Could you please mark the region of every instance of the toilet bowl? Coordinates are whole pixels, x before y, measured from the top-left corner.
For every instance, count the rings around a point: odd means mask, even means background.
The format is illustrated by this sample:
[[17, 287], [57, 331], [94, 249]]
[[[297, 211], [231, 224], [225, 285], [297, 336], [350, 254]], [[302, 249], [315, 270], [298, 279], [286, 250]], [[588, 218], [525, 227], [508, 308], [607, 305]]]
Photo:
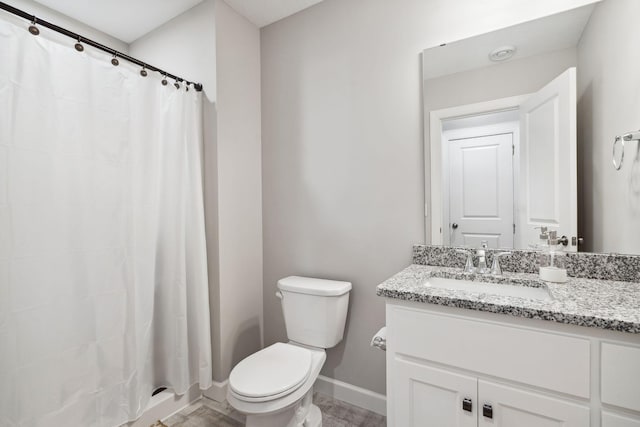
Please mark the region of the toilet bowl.
[[342, 340], [351, 283], [292, 276], [279, 281], [277, 296], [281, 299], [289, 343], [276, 343], [249, 356], [236, 365], [230, 374], [227, 398], [230, 405], [247, 416], [246, 427], [318, 427], [322, 425], [321, 410], [312, 404], [313, 386], [326, 359], [325, 348], [333, 347]]
[[[298, 417], [304, 423], [316, 406], [311, 404], [313, 386], [326, 359], [325, 350], [306, 348], [294, 343], [276, 343], [246, 358], [235, 367], [230, 376], [227, 400], [235, 409], [247, 415], [247, 427], [256, 426], [277, 427], [304, 425], [299, 423], [289, 424]], [[319, 413], [316, 423], [306, 425], [316, 427], [321, 425]]]

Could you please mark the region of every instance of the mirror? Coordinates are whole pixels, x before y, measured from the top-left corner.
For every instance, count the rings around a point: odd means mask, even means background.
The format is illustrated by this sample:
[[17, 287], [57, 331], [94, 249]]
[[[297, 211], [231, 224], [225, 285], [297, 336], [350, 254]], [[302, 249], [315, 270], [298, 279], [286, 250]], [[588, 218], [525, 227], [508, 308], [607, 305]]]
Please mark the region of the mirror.
[[556, 231], [568, 251], [640, 253], [640, 142], [625, 142], [625, 162], [618, 172], [612, 165], [612, 154], [620, 158], [621, 144], [612, 149], [616, 136], [640, 129], [640, 35], [634, 32], [634, 16], [640, 16], [640, 2], [632, 0], [605, 0], [593, 2], [585, 6], [467, 39], [446, 43], [423, 51], [423, 100], [424, 104], [426, 241], [435, 244], [478, 247], [485, 242], [489, 247], [525, 249], [541, 243], [544, 229]]

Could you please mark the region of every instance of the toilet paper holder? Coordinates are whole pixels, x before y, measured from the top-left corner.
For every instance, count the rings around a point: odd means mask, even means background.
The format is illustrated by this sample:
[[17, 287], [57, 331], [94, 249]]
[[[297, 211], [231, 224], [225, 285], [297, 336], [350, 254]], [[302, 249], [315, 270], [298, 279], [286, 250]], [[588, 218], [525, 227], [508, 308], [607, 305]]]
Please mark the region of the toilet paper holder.
[[373, 337], [371, 341], [370, 346], [381, 349], [381, 350], [386, 351], [386, 326], [380, 329]]

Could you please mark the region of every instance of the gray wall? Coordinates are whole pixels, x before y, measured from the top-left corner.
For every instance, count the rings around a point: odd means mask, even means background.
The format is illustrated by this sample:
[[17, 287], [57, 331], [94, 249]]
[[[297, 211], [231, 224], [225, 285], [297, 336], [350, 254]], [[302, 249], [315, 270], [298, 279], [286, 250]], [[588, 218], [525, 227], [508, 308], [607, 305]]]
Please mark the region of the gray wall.
[[385, 323], [384, 300], [375, 296], [375, 286], [410, 263], [411, 244], [424, 241], [424, 206], [422, 116], [420, 52], [428, 47], [478, 34], [588, 3], [576, 0], [541, 0], [534, 2], [451, 0], [326, 0], [320, 4], [264, 28], [261, 33], [263, 166], [264, 294], [265, 344], [287, 339], [280, 304], [274, 295], [277, 279], [294, 274], [352, 281], [353, 286], [345, 340], [330, 351], [322, 374], [381, 393], [385, 392], [385, 353], [369, 348], [370, 337]]
[[[430, 129], [429, 112], [450, 107], [470, 104], [536, 92], [556, 77], [569, 68], [577, 65], [577, 52], [576, 48], [571, 48], [525, 58], [478, 69], [457, 73], [427, 80], [423, 82], [424, 99], [424, 119], [425, 147], [429, 146], [429, 135]], [[428, 175], [425, 180], [425, 200], [430, 200], [431, 195]], [[426, 165], [430, 164], [430, 153], [426, 149], [425, 156]], [[426, 228], [427, 242], [431, 241], [431, 228]], [[428, 63], [424, 63], [422, 67], [428, 67]]]
[[640, 129], [640, 37], [637, 31], [637, 20], [640, 15], [640, 2], [636, 0], [607, 0], [597, 5], [578, 47], [578, 88], [579, 226], [579, 232], [585, 239], [585, 250], [603, 252], [640, 253], [640, 148], [636, 142], [627, 145], [624, 165], [621, 171], [615, 172], [611, 162], [611, 145], [615, 135]]
[[262, 348], [263, 307], [262, 260], [262, 201], [260, 67], [260, 33], [257, 27], [236, 12], [223, 1], [217, 0], [216, 5], [217, 99], [218, 195], [218, 216], [220, 303], [219, 324], [215, 326], [220, 328], [221, 373], [214, 379], [223, 380], [227, 378], [233, 366], [249, 355]]

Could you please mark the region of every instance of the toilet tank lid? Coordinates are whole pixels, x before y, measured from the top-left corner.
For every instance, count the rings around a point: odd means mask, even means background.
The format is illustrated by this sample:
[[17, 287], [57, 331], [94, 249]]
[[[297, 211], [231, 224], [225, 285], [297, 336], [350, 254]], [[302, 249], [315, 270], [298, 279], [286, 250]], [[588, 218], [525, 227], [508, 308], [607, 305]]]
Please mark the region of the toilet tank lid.
[[278, 281], [278, 288], [282, 291], [322, 296], [340, 296], [350, 291], [352, 287], [351, 282], [338, 281], [314, 278], [295, 276], [289, 276]]

